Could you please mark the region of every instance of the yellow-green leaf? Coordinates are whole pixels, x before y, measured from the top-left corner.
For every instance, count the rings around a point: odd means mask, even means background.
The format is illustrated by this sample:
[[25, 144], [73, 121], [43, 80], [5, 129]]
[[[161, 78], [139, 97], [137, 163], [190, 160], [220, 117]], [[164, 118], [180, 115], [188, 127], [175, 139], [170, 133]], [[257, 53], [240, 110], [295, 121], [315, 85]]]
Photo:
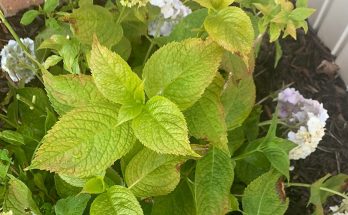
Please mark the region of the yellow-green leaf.
[[145, 98], [141, 80], [131, 69], [127, 62], [122, 59], [122, 57], [111, 51], [107, 47], [102, 46], [96, 38], [93, 44], [89, 63], [95, 83], [100, 92], [108, 99], [116, 103], [125, 104], [133, 104], [137, 103], [141, 104], [144, 103]]
[[197, 162], [195, 176], [195, 182], [194, 186], [195, 198], [196, 211], [198, 215], [226, 214], [228, 211], [230, 202], [229, 201], [230, 188], [234, 179], [234, 174], [232, 162], [228, 154], [215, 147], [213, 147], [204, 157]]
[[93, 202], [90, 209], [90, 215], [112, 214], [119, 215], [117, 214], [132, 215], [144, 215], [140, 205], [138, 201], [132, 193], [126, 188], [121, 186], [116, 185], [109, 188], [106, 193], [100, 194]]
[[30, 168], [35, 169], [47, 170], [74, 177], [81, 178], [98, 175], [110, 166], [129, 151], [135, 143], [135, 139], [129, 123], [124, 123], [118, 126], [117, 115], [117, 106], [110, 104], [95, 104], [91, 106], [76, 108], [63, 116], [59, 120], [42, 140], [42, 144], [36, 152]]
[[228, 7], [211, 14], [207, 17], [204, 23], [204, 26], [210, 37], [221, 46], [227, 50], [231, 52], [239, 55], [243, 57], [247, 62], [247, 60], [252, 48], [254, 39], [254, 32], [253, 27], [251, 21], [249, 17], [241, 8], [235, 7]]
[[67, 20], [70, 23], [73, 30], [75, 36], [84, 44], [91, 45], [93, 41], [93, 36], [96, 35], [99, 40], [101, 44], [111, 47], [116, 44], [121, 40], [123, 35], [123, 31], [121, 25], [117, 24], [111, 12], [109, 12], [106, 8], [96, 5], [83, 5], [82, 7], [73, 11], [74, 12], [63, 19]]
[[104, 103], [108, 100], [100, 93], [95, 84], [91, 76], [87, 75], [74, 75], [70, 74], [68, 75], [64, 75], [54, 76], [49, 73], [45, 72], [43, 76], [44, 83], [47, 94], [53, 107], [58, 114], [62, 115], [76, 107], [83, 107], [95, 103]]
[[159, 154], [155, 152], [145, 148], [136, 154], [126, 167], [125, 175], [125, 179], [129, 189], [132, 191], [135, 196], [140, 197], [147, 197], [154, 196], [165, 195], [169, 193], [175, 189], [180, 180], [180, 172], [178, 167], [179, 163], [183, 161], [182, 157], [171, 155]]
[[180, 155], [189, 155], [198, 156], [191, 148], [189, 143], [187, 127], [185, 119], [183, 115], [175, 104], [166, 98], [159, 96], [155, 96], [148, 101], [140, 115], [133, 120], [132, 125], [135, 135], [143, 145], [158, 153]]
[[12, 211], [14, 215], [28, 215], [27, 211], [31, 211], [31, 212], [36, 214], [37, 215], [41, 215], [41, 213], [32, 197], [32, 194], [28, 187], [20, 180], [12, 176], [10, 176], [10, 181], [9, 179], [7, 191], [4, 197], [4, 201], [2, 206], [5, 211]]
[[191, 107], [184, 112], [189, 130], [189, 133], [196, 138], [201, 139], [208, 141], [212, 144], [228, 153], [229, 152], [227, 142], [227, 130], [225, 120], [224, 108], [221, 102], [220, 97], [224, 84], [224, 79], [219, 73], [214, 80], [206, 89], [204, 93], [200, 99]]
[[227, 7], [233, 3], [235, 1], [233, 0], [194, 0], [202, 6], [210, 9], [214, 9], [219, 10]]
[[152, 55], [145, 65], [143, 72], [143, 77], [145, 85], [145, 89], [146, 93], [150, 98], [154, 96], [159, 95], [166, 97], [178, 105], [181, 110], [185, 110], [194, 104], [201, 96], [206, 88], [212, 81], [215, 76], [222, 57], [222, 50], [217, 44], [210, 40], [204, 41], [200, 39], [190, 39], [180, 42], [172, 42], [161, 48]]
[[272, 170], [262, 175], [250, 183], [244, 192], [242, 199], [243, 211], [248, 214], [257, 215], [263, 215], [267, 214], [278, 215], [283, 215], [288, 207], [289, 200], [286, 196], [282, 182], [280, 179], [282, 175], [273, 170]]

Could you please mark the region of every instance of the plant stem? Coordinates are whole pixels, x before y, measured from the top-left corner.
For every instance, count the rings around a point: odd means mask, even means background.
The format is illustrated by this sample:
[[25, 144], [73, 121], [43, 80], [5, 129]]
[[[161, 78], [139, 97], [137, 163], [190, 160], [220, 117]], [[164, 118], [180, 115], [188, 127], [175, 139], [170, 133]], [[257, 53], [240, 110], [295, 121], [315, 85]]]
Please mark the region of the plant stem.
[[[348, 196], [344, 194], [328, 188], [324, 187], [319, 187], [320, 190], [324, 191], [340, 196], [345, 199], [348, 199]], [[289, 187], [292, 186], [299, 187], [303, 187], [310, 188], [311, 186], [310, 184], [298, 183], [288, 183], [285, 185]]]
[[116, 23], [119, 24], [120, 24], [123, 18], [123, 13], [124, 15], [125, 9], [127, 7], [123, 6], [121, 10], [117, 20]]
[[143, 62], [143, 64], [144, 66], [146, 62], [150, 55], [153, 48], [155, 44], [153, 41], [154, 40], [149, 41], [151, 42], [146, 54]]
[[19, 127], [7, 119], [8, 118], [4, 115], [0, 114], [0, 119], [1, 119], [9, 125], [12, 126], [12, 127], [17, 129]]

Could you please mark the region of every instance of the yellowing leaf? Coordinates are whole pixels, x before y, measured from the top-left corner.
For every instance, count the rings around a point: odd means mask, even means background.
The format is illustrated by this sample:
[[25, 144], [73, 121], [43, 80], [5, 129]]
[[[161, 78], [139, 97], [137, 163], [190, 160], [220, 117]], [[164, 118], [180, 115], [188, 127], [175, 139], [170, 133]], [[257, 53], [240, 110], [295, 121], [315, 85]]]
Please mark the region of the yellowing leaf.
[[242, 200], [243, 207], [243, 211], [248, 214], [259, 215], [271, 214], [274, 215], [283, 215], [287, 209], [289, 201], [286, 196], [282, 182], [280, 179], [281, 175], [272, 170], [262, 175], [249, 184], [247, 188], [245, 189]]
[[221, 75], [218, 75], [205, 91], [201, 98], [191, 107], [185, 111], [185, 115], [190, 134], [196, 138], [201, 139], [207, 140], [212, 144], [228, 153], [227, 138], [227, 130], [226, 126], [225, 119], [224, 109], [220, 99], [220, 95], [224, 84], [224, 80]]
[[47, 170], [69, 176], [81, 178], [98, 175], [129, 151], [135, 143], [135, 139], [131, 129], [129, 123], [124, 123], [117, 127], [117, 107], [110, 104], [95, 104], [92, 106], [77, 108], [64, 115], [53, 127], [43, 139], [42, 144], [37, 151], [30, 167], [29, 168]]
[[197, 154], [190, 148], [186, 123], [183, 115], [175, 104], [163, 97], [159, 96], [155, 96], [148, 101], [141, 114], [133, 120], [132, 125], [135, 135], [143, 145], [158, 153], [181, 155], [192, 155], [197, 156]]
[[143, 77], [145, 85], [145, 89], [146, 93], [150, 98], [156, 95], [160, 95], [166, 97], [178, 105], [178, 106], [182, 111], [193, 105], [200, 97], [203, 93], [205, 89], [211, 82], [215, 76], [222, 57], [222, 49], [216, 44], [210, 40], [204, 41], [200, 39], [190, 39], [180, 42], [172, 42], [155, 52], [145, 65], [143, 72]]
[[125, 179], [129, 189], [132, 191], [135, 196], [140, 197], [147, 197], [154, 196], [165, 195], [169, 193], [175, 189], [180, 180], [180, 172], [178, 168], [179, 164], [184, 159], [181, 157], [171, 155], [159, 154], [155, 152], [145, 148], [136, 154], [126, 167], [125, 175]]
[[6, 211], [10, 211], [10, 210], [16, 215], [24, 215], [28, 214], [27, 211], [30, 211], [38, 215], [41, 215], [40, 211], [37, 206], [34, 200], [33, 200], [31, 191], [29, 189], [22, 181], [11, 176], [9, 181], [8, 183], [8, 187], [6, 193], [4, 197], [4, 201], [2, 206], [5, 212]]
[[[235, 55], [229, 54], [227, 57], [225, 66], [231, 74], [230, 78], [225, 85], [225, 88], [221, 96], [221, 100], [224, 107], [225, 112], [226, 116], [226, 122], [228, 130], [231, 130], [237, 127], [241, 126], [244, 121], [249, 115], [252, 110], [255, 103], [256, 93], [255, 85], [252, 76], [241, 59]], [[237, 66], [230, 66], [232, 65], [239, 65]]]
[[232, 162], [228, 154], [215, 147], [213, 147], [204, 157], [197, 162], [195, 176], [195, 182], [194, 186], [196, 206], [196, 211], [198, 215], [226, 214], [229, 207], [229, 199], [230, 189], [232, 185], [234, 178], [234, 174]]
[[93, 81], [92, 77], [87, 75], [64, 75], [54, 76], [46, 72], [43, 74], [43, 78], [46, 91], [51, 103], [55, 110], [58, 114], [62, 115], [76, 107], [83, 107], [95, 103], [103, 103], [108, 102], [99, 91]]
[[211, 9], [215, 9], [217, 10], [225, 8], [232, 4], [235, 1], [233, 0], [194, 0], [202, 6]]
[[92, 71], [92, 75], [95, 81], [96, 86], [105, 97], [111, 101], [122, 104], [133, 104], [137, 103], [142, 104], [144, 101], [144, 92], [141, 87], [142, 83], [139, 77], [134, 73], [132, 71], [129, 65], [120, 56], [101, 45], [95, 40], [92, 47], [91, 56], [89, 62]]
[[93, 202], [90, 209], [90, 215], [112, 214], [137, 215], [143, 215], [143, 212], [139, 203], [135, 197], [127, 188], [120, 186], [115, 185], [109, 188], [106, 193], [100, 194]]
[[221, 10], [208, 16], [204, 22], [204, 26], [210, 37], [221, 46], [231, 52], [239, 55], [243, 57], [247, 62], [247, 60], [252, 48], [254, 39], [254, 32], [252, 24], [250, 19], [248, 15], [241, 9], [237, 7], [229, 7]]
[[121, 40], [123, 35], [123, 31], [121, 25], [117, 24], [116, 23], [112, 14], [107, 9], [97, 5], [85, 5], [80, 8], [73, 11], [73, 13], [63, 19], [68, 21], [71, 25], [75, 36], [84, 44], [91, 45], [93, 41], [93, 36], [96, 35], [99, 40], [101, 44], [106, 45], [110, 47], [116, 44]]

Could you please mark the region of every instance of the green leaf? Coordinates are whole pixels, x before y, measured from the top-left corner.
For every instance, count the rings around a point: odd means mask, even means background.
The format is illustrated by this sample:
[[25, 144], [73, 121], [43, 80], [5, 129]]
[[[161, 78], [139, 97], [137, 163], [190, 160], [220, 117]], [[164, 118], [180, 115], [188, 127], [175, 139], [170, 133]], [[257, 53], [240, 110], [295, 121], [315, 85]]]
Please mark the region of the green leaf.
[[322, 205], [321, 194], [322, 191], [320, 189], [323, 185], [323, 184], [331, 175], [332, 174], [328, 174], [323, 177], [319, 179], [312, 184], [310, 188], [310, 197], [308, 203], [309, 204], [311, 203], [315, 205], [315, 212], [318, 214], [324, 214], [324, 210]]
[[56, 55], [52, 55], [48, 57], [43, 64], [44, 68], [47, 69], [51, 67], [56, 65], [58, 63], [63, 59], [61, 56]]
[[72, 185], [65, 181], [57, 174], [55, 174], [54, 177], [55, 186], [57, 193], [61, 198], [65, 198], [67, 197], [76, 195], [81, 192], [82, 188], [81, 187], [77, 187]]
[[224, 81], [223, 77], [219, 74], [214, 80], [206, 89], [204, 93], [200, 99], [191, 107], [184, 112], [190, 134], [196, 138], [203, 139], [208, 141], [215, 146], [218, 147], [228, 153], [227, 136], [227, 130], [225, 120], [224, 108], [220, 100], [220, 95], [224, 85]]
[[[64, 65], [64, 69], [71, 73], [75, 74], [79, 74], [80, 72], [79, 62], [79, 58], [81, 46], [80, 42], [75, 38], [69, 38], [64, 35], [54, 35], [49, 38], [43, 41], [40, 45], [38, 49], [52, 49], [58, 52], [58, 53], [63, 59]], [[47, 62], [48, 63], [46, 64], [51, 63], [53, 62]], [[49, 65], [43, 65], [47, 67]], [[54, 59], [52, 60], [56, 60], [58, 59]]]
[[25, 144], [23, 135], [20, 133], [16, 131], [9, 130], [5, 130], [1, 132], [0, 133], [0, 139], [8, 143], [15, 145], [23, 145]]
[[262, 114], [262, 109], [263, 109], [261, 105], [255, 105], [251, 113], [249, 115], [247, 119], [243, 122], [243, 126], [242, 126], [246, 137], [249, 142], [254, 141], [259, 135], [259, 133], [260, 127], [258, 126], [260, 122], [261, 112]]
[[270, 41], [271, 43], [278, 40], [279, 37], [281, 33], [281, 26], [280, 28], [279, 24], [275, 23], [271, 23], [269, 29]]
[[269, 142], [265, 143], [265, 147], [262, 148], [262, 151], [265, 155], [273, 167], [286, 177], [289, 181], [289, 172], [290, 162], [288, 154], [285, 150], [282, 145], [277, 143], [270, 140]]
[[103, 171], [128, 152], [134, 146], [135, 139], [129, 124], [127, 122], [117, 127], [117, 107], [110, 104], [95, 104], [91, 106], [76, 108], [63, 116], [53, 127], [43, 139], [42, 144], [37, 151], [30, 167], [32, 169], [36, 169], [47, 170], [70, 176], [81, 178], [98, 175]]
[[112, 13], [105, 8], [97, 5], [85, 5], [78, 9], [74, 10], [72, 14], [71, 14], [64, 18], [70, 23], [73, 30], [75, 36], [83, 43], [88, 45], [92, 45], [93, 40], [93, 36], [96, 35], [99, 40], [101, 44], [106, 46], [111, 47], [116, 44], [122, 39], [123, 35], [123, 31], [121, 25], [117, 24], [113, 17]]
[[296, 8], [290, 13], [289, 18], [292, 19], [294, 21], [302, 21], [306, 19], [310, 16], [315, 12], [315, 9], [311, 8]]
[[22, 17], [20, 21], [21, 24], [24, 25], [28, 25], [32, 23], [36, 17], [40, 15], [40, 12], [36, 10], [29, 10], [25, 12]]
[[228, 143], [229, 151], [231, 155], [235, 155], [233, 154], [242, 146], [246, 139], [245, 137], [245, 133], [243, 130], [243, 126], [236, 128], [232, 130], [228, 131]]
[[253, 71], [254, 66], [254, 62], [252, 61], [248, 62], [249, 64], [249, 69], [248, 67], [244, 61], [238, 56], [227, 51], [225, 51], [223, 57], [221, 68], [227, 72], [230, 78], [232, 77], [236, 80], [242, 79], [251, 75]]
[[117, 44], [112, 47], [112, 51], [116, 52], [118, 54], [126, 61], [130, 56], [132, 50], [132, 46], [129, 40], [124, 36]]
[[162, 214], [169, 215], [196, 215], [195, 204], [192, 192], [190, 188], [187, 180], [182, 180], [179, 184], [175, 189], [174, 191], [165, 196], [159, 196], [155, 198], [154, 199], [154, 204], [152, 208], [152, 212], [151, 215], [164, 215]]
[[308, 0], [297, 0], [296, 3], [296, 7], [299, 8], [304, 7], [308, 7]]
[[171, 155], [159, 154], [155, 152], [145, 148], [136, 154], [126, 167], [125, 176], [125, 180], [129, 188], [135, 196], [140, 197], [149, 197], [154, 196], [165, 195], [169, 193], [175, 189], [180, 180], [180, 172], [178, 168], [179, 164], [183, 161], [183, 158]]
[[237, 7], [228, 7], [211, 14], [207, 17], [204, 23], [205, 28], [211, 38], [227, 50], [238, 55], [242, 56], [245, 61], [247, 60], [252, 48], [254, 39], [254, 32], [252, 24], [250, 19], [248, 15], [241, 9]]
[[206, 88], [212, 81], [216, 74], [221, 59], [222, 51], [215, 43], [209, 40], [203, 41], [200, 39], [190, 39], [180, 42], [173, 42], [161, 48], [154, 53], [144, 66], [143, 74], [143, 78], [145, 85], [145, 89], [146, 93], [150, 98], [156, 95], [160, 95], [166, 97], [178, 105], [181, 110], [185, 110], [194, 104], [201, 96]]
[[45, 2], [43, 10], [44, 12], [49, 13], [53, 12], [59, 4], [59, 0], [45, 0]]
[[[11, 162], [11, 158], [9, 156], [9, 152], [5, 149], [0, 149], [0, 182], [1, 182], [6, 178], [8, 170], [10, 166]], [[2, 199], [2, 197], [0, 194], [0, 199]]]
[[104, 177], [100, 176], [96, 176], [88, 180], [85, 184], [82, 191], [84, 193], [94, 194], [98, 194], [104, 192], [106, 187], [104, 180]]
[[64, 75], [54, 76], [46, 72], [43, 74], [43, 78], [46, 91], [51, 103], [55, 110], [58, 114], [62, 115], [77, 107], [82, 107], [93, 104], [103, 103], [108, 102], [99, 91], [96, 86], [91, 76], [87, 75], [70, 75], [72, 74]]
[[88, 194], [79, 194], [75, 196], [70, 196], [66, 198], [58, 200], [54, 208], [55, 210], [55, 214], [58, 215], [82, 215], [84, 211], [91, 196]]
[[196, 0], [194, 1], [200, 4], [200, 5], [209, 9], [214, 9], [218, 10], [223, 9], [227, 7], [233, 3], [235, 1], [233, 0]]
[[158, 153], [181, 155], [190, 155], [197, 156], [197, 154], [191, 149], [188, 138], [188, 133], [185, 118], [176, 105], [166, 98], [159, 96], [155, 96], [148, 101], [141, 114], [133, 120], [132, 125], [135, 135], [143, 145]]
[[78, 3], [80, 7], [82, 7], [86, 5], [93, 5], [93, 0], [79, 0]]
[[260, 149], [260, 144], [264, 142], [264, 138], [260, 138], [248, 143], [248, 141], [244, 146], [244, 147], [237, 151], [236, 156], [240, 155], [247, 154], [253, 151], [257, 151], [248, 156], [236, 161], [235, 174], [237, 178], [245, 184], [249, 184], [250, 183], [258, 177], [266, 172], [270, 170], [270, 164], [268, 160], [263, 153], [258, 151], [259, 147]]
[[227, 82], [224, 90], [221, 97], [222, 102], [226, 115], [226, 122], [228, 130], [231, 130], [242, 125], [242, 124], [247, 118], [251, 112], [253, 108], [255, 101], [256, 95], [256, 91], [255, 86], [252, 75], [249, 75], [244, 78], [235, 80], [233, 76]]
[[121, 124], [128, 121], [133, 119], [137, 117], [142, 111], [144, 106], [143, 105], [135, 104], [133, 105], [122, 105], [119, 111], [118, 122], [120, 124]]
[[213, 147], [203, 158], [197, 161], [195, 176], [195, 185], [194, 183], [196, 212], [200, 215], [225, 214], [229, 207], [229, 200], [228, 200], [234, 176], [233, 166], [230, 157], [226, 153], [215, 147]]
[[[90, 177], [81, 178], [72, 176], [65, 175], [63, 174], [59, 174], [59, 178], [61, 179], [68, 184], [78, 188], [80, 188], [82, 189]], [[102, 172], [97, 175], [104, 175], [104, 172]]]
[[91, 56], [89, 63], [92, 71], [92, 75], [95, 81], [96, 85], [102, 94], [108, 99], [116, 103], [125, 104], [143, 104], [145, 100], [144, 93], [145, 92], [141, 89], [142, 83], [139, 77], [134, 73], [132, 71], [129, 65], [120, 56], [101, 45], [95, 40], [92, 47]]
[[25, 137], [26, 136], [33, 140], [40, 141], [45, 134], [45, 125], [47, 113], [47, 109], [51, 111], [51, 106], [48, 98], [43, 89], [37, 88], [26, 87], [17, 90], [16, 98], [18, 101], [18, 112], [21, 124], [21, 125], [18, 131]]
[[155, 38], [155, 40], [158, 44], [162, 45], [175, 41], [179, 42], [190, 38], [197, 38], [200, 32], [203, 25], [205, 19], [208, 14], [208, 10], [206, 9], [199, 9], [192, 12], [192, 13], [180, 20], [178, 24], [174, 26], [172, 31], [169, 36], [165, 37], [161, 37]]
[[110, 214], [116, 214], [139, 215], [143, 215], [143, 213], [139, 203], [135, 197], [127, 188], [120, 186], [115, 185], [109, 188], [106, 193], [100, 194], [93, 202], [91, 206], [90, 213], [91, 215]]
[[18, 179], [17, 179], [10, 175], [10, 179], [8, 183], [8, 188], [4, 198], [3, 207], [4, 211], [8, 211], [12, 210], [13, 214], [18, 215], [27, 215], [28, 213], [29, 212], [34, 213], [37, 215], [41, 215], [41, 213], [32, 197], [32, 193], [24, 183]]
[[276, 172], [272, 170], [262, 175], [249, 184], [245, 190], [242, 198], [243, 210], [246, 214], [259, 215], [264, 215], [268, 214], [277, 215], [283, 215], [287, 209], [289, 201], [286, 197], [283, 186], [283, 183], [280, 179], [281, 175]]
[[276, 40], [275, 45], [275, 61], [274, 68], [276, 68], [283, 54], [282, 48], [278, 40], [277, 42]]
[[229, 197], [231, 203], [230, 207], [230, 211], [237, 211], [241, 210], [239, 208], [239, 204], [238, 200], [234, 195], [230, 194]]
[[[348, 175], [340, 173], [340, 174], [333, 176], [328, 179], [323, 183], [323, 187], [342, 193], [346, 191], [346, 189], [348, 182]], [[333, 194], [328, 192], [322, 191], [320, 195], [321, 195], [321, 201], [323, 205], [326, 202], [327, 198], [333, 195], [335, 194]]]

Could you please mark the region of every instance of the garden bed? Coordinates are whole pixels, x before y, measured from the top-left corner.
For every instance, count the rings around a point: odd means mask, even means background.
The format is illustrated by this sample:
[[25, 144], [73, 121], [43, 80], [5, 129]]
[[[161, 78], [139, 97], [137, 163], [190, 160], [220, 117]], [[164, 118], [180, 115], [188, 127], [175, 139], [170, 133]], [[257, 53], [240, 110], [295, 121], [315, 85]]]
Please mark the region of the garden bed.
[[[275, 106], [274, 97], [276, 97], [276, 92], [285, 86], [290, 85], [296, 89], [307, 98], [312, 98], [321, 102], [328, 111], [330, 117], [326, 124], [326, 134], [315, 152], [305, 159], [291, 162], [294, 169], [291, 173], [291, 181], [311, 184], [328, 173], [335, 175], [339, 173], [348, 173], [348, 128], [347, 124], [348, 118], [348, 94], [346, 90], [346, 86], [337, 74], [337, 66], [333, 64], [334, 58], [329, 51], [320, 41], [314, 32], [310, 30], [306, 36], [302, 31], [298, 31], [297, 40], [290, 39], [288, 38], [280, 41], [281, 46], [283, 51], [283, 55], [275, 69], [274, 67], [275, 53], [275, 49], [274, 45], [263, 41], [256, 63], [254, 74], [257, 92], [257, 97], [256, 101], [262, 101], [263, 112], [262, 116], [263, 120], [269, 120], [274, 112]], [[309, 196], [309, 189], [292, 187], [287, 189], [287, 194], [290, 198], [290, 205], [286, 214], [292, 215], [305, 214], [312, 214], [313, 207], [307, 207]], [[45, 22], [39, 18], [32, 24], [25, 27], [19, 24], [21, 14], [8, 19], [11, 24], [20, 37], [29, 37], [34, 38], [36, 34]], [[12, 36], [3, 25], [0, 24], [0, 50]], [[7, 80], [3, 72], [0, 81], [0, 100], [3, 101], [7, 92]], [[331, 197], [327, 204], [326, 211], [329, 205], [339, 204], [341, 198]], [[31, 83], [27, 86], [35, 86], [44, 87], [40, 82], [36, 81]], [[272, 99], [263, 99], [273, 95]]]
[[[337, 75], [337, 66], [333, 64], [334, 58], [330, 53], [330, 50], [323, 45], [315, 33], [311, 29], [306, 36], [302, 31], [298, 31], [298, 40], [288, 39], [281, 41], [281, 45], [283, 49], [283, 55], [277, 67], [274, 69], [274, 59], [275, 54], [274, 47], [268, 43], [264, 43], [259, 56], [257, 60], [255, 72], [255, 80], [257, 87], [257, 95], [259, 100], [278, 90], [283, 86], [290, 84], [307, 98], [312, 98], [322, 102], [324, 106], [328, 111], [330, 117], [326, 125], [326, 133], [317, 150], [304, 160], [292, 161], [294, 169], [291, 173], [292, 181], [307, 183], [311, 183], [324, 176], [328, 173], [335, 175], [339, 173], [348, 173], [348, 107], [348, 94], [346, 90], [346, 86], [342, 79]], [[287, 214], [310, 214], [311, 209], [306, 207], [309, 197], [309, 190], [305, 188], [292, 188], [287, 190], [291, 200]], [[265, 113], [265, 117], [269, 116], [274, 105], [270, 99], [263, 103]]]

